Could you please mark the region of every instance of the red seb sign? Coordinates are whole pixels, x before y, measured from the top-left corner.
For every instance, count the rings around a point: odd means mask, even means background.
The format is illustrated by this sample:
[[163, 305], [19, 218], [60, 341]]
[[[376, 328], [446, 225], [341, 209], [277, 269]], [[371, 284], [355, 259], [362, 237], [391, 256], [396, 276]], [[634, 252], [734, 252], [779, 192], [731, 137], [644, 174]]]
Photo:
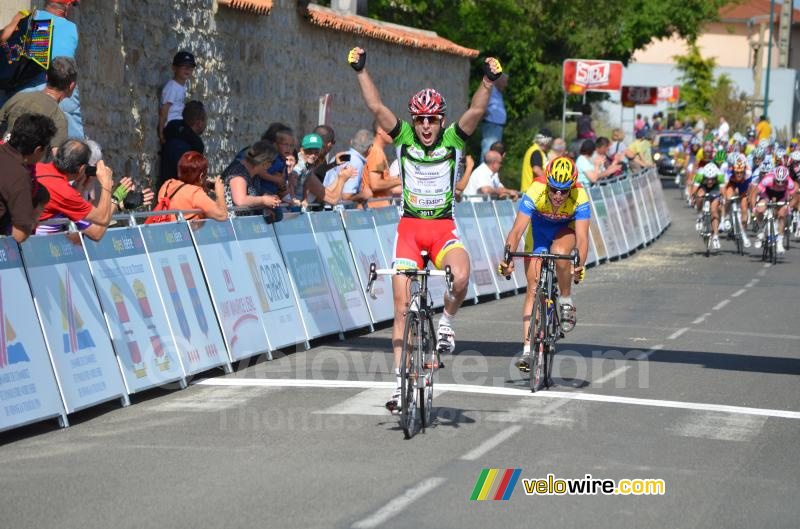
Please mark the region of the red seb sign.
[[622, 63], [617, 61], [609, 61], [568, 59], [563, 62], [563, 87], [566, 92], [572, 94], [582, 94], [587, 91], [620, 91], [622, 76]]
[[643, 105], [655, 105], [658, 100], [658, 87], [623, 86], [622, 89], [622, 100], [623, 106], [628, 107]]

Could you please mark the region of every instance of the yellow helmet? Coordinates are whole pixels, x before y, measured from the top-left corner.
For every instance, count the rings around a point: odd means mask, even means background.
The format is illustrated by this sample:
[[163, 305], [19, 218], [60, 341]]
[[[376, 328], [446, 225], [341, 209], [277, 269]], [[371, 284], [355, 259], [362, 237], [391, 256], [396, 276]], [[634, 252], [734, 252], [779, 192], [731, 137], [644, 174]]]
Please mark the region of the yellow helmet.
[[572, 159], [566, 156], [560, 156], [550, 161], [545, 170], [545, 174], [547, 178], [548, 185], [556, 189], [566, 190], [572, 187], [577, 178], [577, 170]]

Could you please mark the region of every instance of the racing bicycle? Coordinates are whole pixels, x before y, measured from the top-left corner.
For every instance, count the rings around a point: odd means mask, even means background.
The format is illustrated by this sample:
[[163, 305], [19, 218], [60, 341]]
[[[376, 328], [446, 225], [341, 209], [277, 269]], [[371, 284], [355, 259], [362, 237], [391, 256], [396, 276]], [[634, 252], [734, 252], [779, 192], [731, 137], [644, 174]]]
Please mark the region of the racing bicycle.
[[453, 276], [450, 266], [446, 266], [444, 271], [427, 269], [428, 256], [423, 253], [424, 265], [422, 269], [399, 270], [394, 268], [386, 269], [378, 269], [375, 263], [370, 263], [367, 291], [371, 296], [374, 283], [379, 275], [404, 276], [410, 279], [412, 292], [405, 320], [400, 367], [401, 388], [400, 411], [400, 423], [407, 440], [413, 437], [417, 431], [422, 431], [431, 424], [431, 415], [433, 400], [434, 375], [438, 369], [444, 367], [440, 359], [440, 352], [436, 346], [436, 336], [434, 332], [433, 319], [434, 312], [428, 289], [428, 277], [444, 276], [448, 293], [452, 293], [453, 283]]
[[741, 220], [741, 211], [740, 198], [737, 194], [728, 199], [731, 201], [728, 213], [731, 228], [728, 232], [728, 238], [734, 240], [737, 248], [737, 253], [744, 256], [744, 245], [742, 236], [744, 232]]
[[[559, 307], [557, 282], [556, 277], [556, 260], [570, 260], [575, 268], [579, 263], [578, 251], [574, 250], [568, 255], [561, 254], [518, 252], [511, 252], [508, 246], [504, 249], [504, 262], [509, 263], [511, 258], [541, 259], [542, 264], [535, 295], [529, 330], [529, 341], [531, 345], [532, 363], [530, 371], [530, 389], [534, 392], [553, 386], [551, 374], [552, 370], [553, 358], [556, 352], [555, 343], [564, 336]], [[505, 279], [510, 279], [511, 275], [507, 275]]]
[[764, 240], [762, 244], [762, 260], [773, 264], [777, 264], [777, 247], [778, 225], [777, 219], [775, 215], [775, 210], [787, 205], [787, 202], [762, 202], [758, 205], [766, 205], [766, 211], [764, 215]]

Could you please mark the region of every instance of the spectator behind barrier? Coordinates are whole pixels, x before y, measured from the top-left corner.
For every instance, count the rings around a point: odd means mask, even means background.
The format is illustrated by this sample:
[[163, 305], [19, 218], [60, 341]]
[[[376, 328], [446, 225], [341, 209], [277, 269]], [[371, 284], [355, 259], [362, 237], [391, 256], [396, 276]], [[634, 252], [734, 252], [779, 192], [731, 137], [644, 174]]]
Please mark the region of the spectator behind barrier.
[[281, 220], [282, 212], [278, 208], [281, 202], [280, 198], [273, 194], [262, 194], [257, 186], [262, 176], [267, 174], [268, 169], [272, 166], [279, 154], [271, 142], [262, 140], [251, 146], [242, 160], [235, 160], [223, 171], [222, 178], [225, 185], [225, 202], [228, 209], [235, 207], [246, 207], [256, 209], [266, 208], [264, 212], [265, 218], [272, 222]]
[[[137, 191], [130, 177], [124, 177], [114, 189], [111, 200], [116, 212], [143, 208], [147, 208], [152, 204], [154, 197], [153, 191], [149, 187]], [[73, 182], [72, 186], [81, 193], [83, 197], [94, 205], [98, 204], [102, 192], [98, 179], [88, 175]], [[89, 146], [91, 152], [88, 165], [95, 168], [103, 158], [100, 146], [96, 141], [88, 139], [83, 141]]]
[[193, 74], [196, 64], [195, 55], [182, 49], [174, 55], [172, 63], [173, 78], [164, 85], [161, 95], [161, 105], [159, 109], [158, 135], [162, 144], [166, 142], [165, 128], [170, 121], [182, 119], [187, 89], [186, 84]]
[[611, 143], [609, 139], [605, 137], [598, 137], [595, 143], [595, 153], [592, 162], [599, 164], [600, 170], [599, 179], [607, 178], [620, 172], [622, 168], [622, 161], [624, 154], [620, 153], [612, 157], [608, 154]]
[[481, 201], [481, 197], [474, 197], [474, 195], [486, 194], [491, 195], [495, 194], [502, 198], [505, 197], [517, 197], [516, 191], [507, 189], [502, 183], [499, 178], [499, 172], [502, 167], [503, 157], [501, 153], [492, 150], [488, 150], [484, 157], [484, 162], [474, 169], [464, 190], [464, 195], [473, 195], [472, 201]]
[[[43, 10], [37, 10], [31, 15], [29, 20], [51, 20], [53, 29], [49, 46], [49, 57], [51, 61], [58, 57], [66, 57], [74, 59], [78, 44], [78, 33], [76, 24], [67, 19], [72, 17], [73, 8], [79, 4], [79, 0], [46, 0]], [[77, 85], [69, 98], [62, 100], [59, 106], [64, 113], [68, 124], [68, 137], [83, 139], [84, 133], [80, 105], [79, 93]], [[46, 80], [46, 73], [43, 69], [29, 63], [22, 68], [28, 73], [31, 67], [39, 71], [32, 76], [22, 75], [26, 78], [18, 86], [15, 82], [13, 88], [6, 92], [0, 89], [0, 107], [10, 97], [19, 92], [36, 92], [41, 91], [45, 88]], [[27, 16], [27, 12], [21, 10], [3, 30], [0, 40], [4, 42], [10, 38], [14, 32], [18, 33], [18, 25]], [[54, 142], [57, 146], [61, 142]]]
[[35, 91], [19, 92], [6, 102], [0, 109], [0, 132], [4, 135], [13, 128], [16, 119], [23, 114], [40, 114], [46, 116], [52, 120], [56, 127], [56, 134], [53, 139], [53, 145], [61, 145], [68, 137], [68, 124], [66, 116], [59, 106], [60, 103], [71, 96], [75, 88], [77, 79], [77, 66], [74, 59], [67, 57], [56, 57], [51, 63], [47, 73], [47, 84], [41, 91]]
[[567, 146], [565, 140], [560, 137], [554, 139], [552, 143], [551, 148], [547, 155], [547, 159], [551, 160], [557, 157], [565, 155], [566, 150]]
[[323, 185], [318, 175], [318, 168], [329, 165], [323, 161], [321, 154], [324, 150], [324, 141], [320, 135], [314, 133], [304, 136], [301, 144], [303, 156], [305, 160], [306, 168], [298, 180], [303, 182], [302, 200], [304, 205], [336, 204], [341, 200], [342, 190], [347, 181], [355, 177], [357, 170], [352, 167], [346, 167], [339, 171], [336, 180], [327, 187]]
[[[176, 210], [202, 210], [202, 213], [189, 213], [183, 215], [186, 220], [209, 218], [218, 221], [225, 221], [228, 217], [225, 200], [225, 186], [220, 175], [210, 181], [207, 179], [208, 163], [207, 159], [199, 152], [189, 151], [180, 158], [177, 169], [177, 179], [169, 179], [163, 184], [158, 193], [159, 202], [165, 197], [169, 198], [169, 209]], [[210, 198], [206, 190], [209, 186], [214, 192], [215, 199]], [[170, 222], [175, 220], [175, 216], [171, 215], [161, 222]]]
[[[374, 135], [369, 131], [365, 129], [359, 129], [350, 141], [351, 147], [344, 155], [345, 159], [340, 156], [338, 160], [345, 161], [345, 165], [340, 165], [327, 172], [323, 184], [327, 187], [335, 183], [339, 172], [345, 166], [349, 166], [355, 168], [357, 172], [354, 178], [347, 181], [342, 191], [342, 199], [357, 202], [364, 202], [372, 197], [371, 189], [362, 186], [363, 173], [366, 162], [366, 155], [374, 139]], [[349, 156], [349, 160], [345, 158]]]
[[[59, 146], [53, 163], [44, 164], [40, 163], [36, 164], [35, 172], [39, 183], [47, 188], [51, 197], [39, 220], [43, 221], [60, 218], [66, 218], [74, 222], [84, 235], [98, 242], [105, 233], [110, 223], [112, 214], [118, 210], [112, 202], [113, 171], [101, 160], [96, 166], [89, 166], [91, 152], [90, 147], [83, 141], [71, 139]], [[70, 184], [74, 183], [83, 188], [88, 188], [95, 177], [100, 184], [100, 194], [96, 207], [82, 196], [80, 191]], [[65, 226], [39, 225], [36, 234], [56, 233], [64, 230]]]
[[502, 142], [498, 141], [493, 143], [492, 143], [489, 149], [498, 153], [505, 157], [506, 153], [506, 148], [505, 146]]
[[165, 140], [161, 153], [161, 169], [158, 190], [167, 180], [177, 178], [178, 162], [185, 152], [194, 151], [204, 155], [204, 144], [201, 136], [206, 129], [207, 123], [207, 114], [202, 102], [193, 100], [186, 103], [183, 110], [182, 119], [170, 121], [164, 130]]
[[43, 195], [37, 182], [31, 178], [31, 169], [43, 158], [57, 130], [51, 119], [45, 116], [32, 114], [23, 114], [16, 119], [8, 141], [0, 144], [0, 211], [0, 235], [11, 235], [19, 244], [27, 239], [34, 229], [39, 212], [36, 208], [36, 203], [42, 199]]
[[[273, 121], [262, 135], [260, 141], [271, 143], [278, 154], [262, 176], [253, 180], [252, 184], [257, 194], [264, 194], [277, 195], [288, 202], [291, 201], [291, 197], [287, 196], [289, 192], [288, 173], [285, 162], [285, 156], [294, 152], [295, 143], [292, 129], [283, 123]], [[243, 161], [252, 145], [241, 150], [236, 156], [235, 161]]]
[[[375, 133], [374, 140], [367, 153], [365, 167], [363, 171], [362, 187], [367, 187], [374, 198], [389, 197], [402, 194], [401, 179], [389, 176], [389, 163], [385, 151], [386, 147], [393, 144], [391, 137], [381, 128], [375, 119], [373, 123], [373, 129]], [[369, 202], [368, 206], [373, 208], [389, 206], [392, 202], [386, 201]]]

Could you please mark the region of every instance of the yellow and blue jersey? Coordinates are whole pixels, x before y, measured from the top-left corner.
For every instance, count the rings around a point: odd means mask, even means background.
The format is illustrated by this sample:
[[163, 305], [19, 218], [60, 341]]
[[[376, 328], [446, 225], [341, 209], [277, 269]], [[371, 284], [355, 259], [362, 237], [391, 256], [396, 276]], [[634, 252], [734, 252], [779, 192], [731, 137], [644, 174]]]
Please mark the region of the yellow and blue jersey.
[[590, 204], [588, 195], [582, 186], [574, 186], [561, 206], [556, 211], [548, 196], [547, 183], [535, 181], [529, 187], [520, 203], [519, 211], [531, 217], [533, 224], [541, 222], [552, 224], [565, 224], [577, 220], [588, 220], [591, 216]]

